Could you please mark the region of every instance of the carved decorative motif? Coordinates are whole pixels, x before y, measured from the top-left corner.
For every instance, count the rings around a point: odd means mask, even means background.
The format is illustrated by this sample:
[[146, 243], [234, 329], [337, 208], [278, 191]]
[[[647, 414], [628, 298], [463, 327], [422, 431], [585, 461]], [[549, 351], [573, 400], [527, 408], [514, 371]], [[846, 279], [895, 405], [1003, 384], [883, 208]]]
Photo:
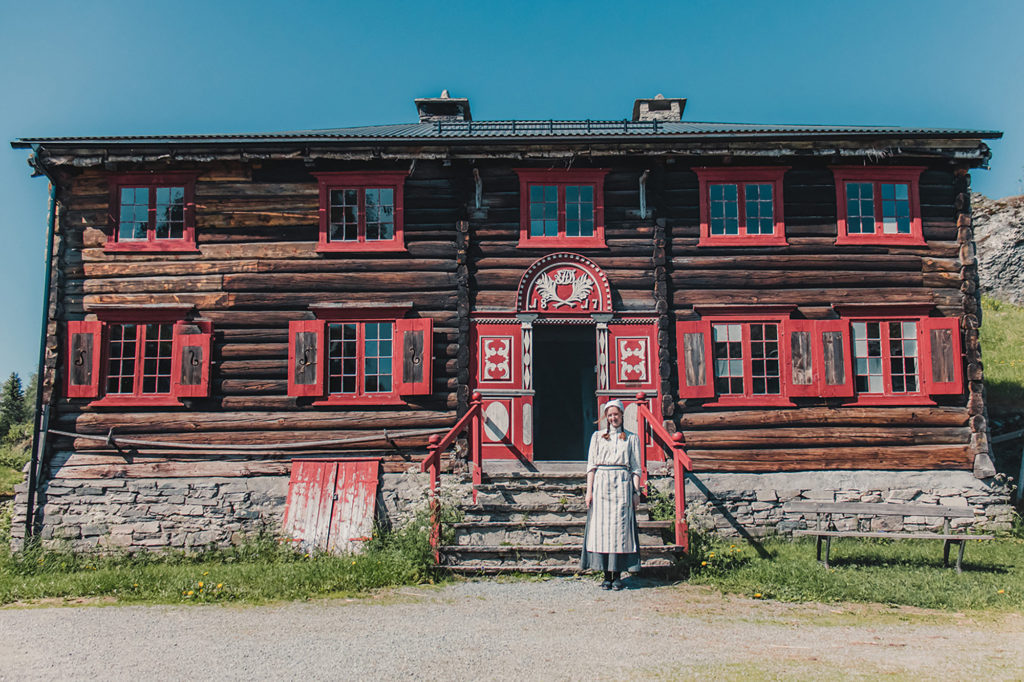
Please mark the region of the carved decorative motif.
[[520, 283], [517, 299], [517, 309], [521, 312], [537, 312], [545, 314], [588, 314], [600, 312], [611, 312], [611, 293], [606, 274], [594, 263], [581, 255], [570, 253], [555, 253], [541, 258], [527, 269]]
[[648, 381], [649, 352], [648, 341], [647, 337], [620, 337], [616, 338], [617, 346], [617, 378], [620, 383], [633, 382], [644, 382]]
[[513, 380], [511, 360], [511, 354], [513, 346], [513, 338], [506, 336], [480, 336], [480, 349], [481, 375], [486, 382], [509, 382]]

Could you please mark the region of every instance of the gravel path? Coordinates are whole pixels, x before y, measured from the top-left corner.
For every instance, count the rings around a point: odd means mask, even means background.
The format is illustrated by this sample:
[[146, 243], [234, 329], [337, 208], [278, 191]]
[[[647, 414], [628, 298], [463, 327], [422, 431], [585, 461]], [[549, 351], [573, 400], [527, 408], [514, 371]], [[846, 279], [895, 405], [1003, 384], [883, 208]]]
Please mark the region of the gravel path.
[[603, 592], [590, 580], [555, 579], [541, 582], [467, 582], [439, 589], [402, 588], [365, 599], [258, 606], [166, 606], [14, 608], [0, 610], [0, 679], [237, 679], [302, 677], [316, 679], [637, 679], [658, 678], [777, 679], [906, 677], [1024, 679], [1024, 617], [1020, 613], [976, 616], [870, 605], [793, 605], [724, 596], [700, 587], [640, 585], [620, 593]]

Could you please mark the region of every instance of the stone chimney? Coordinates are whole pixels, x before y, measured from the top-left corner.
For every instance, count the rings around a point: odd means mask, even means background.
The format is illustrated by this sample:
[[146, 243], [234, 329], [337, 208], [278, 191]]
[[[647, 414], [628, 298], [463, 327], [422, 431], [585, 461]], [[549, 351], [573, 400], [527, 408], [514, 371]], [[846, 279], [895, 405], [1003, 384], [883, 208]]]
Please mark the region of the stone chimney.
[[671, 98], [667, 99], [660, 93], [652, 99], [635, 99], [632, 116], [632, 121], [681, 121], [686, 102], [686, 98]]
[[469, 100], [465, 98], [451, 98], [447, 90], [443, 90], [439, 98], [419, 98], [414, 100], [417, 108], [420, 122], [449, 121], [472, 121]]

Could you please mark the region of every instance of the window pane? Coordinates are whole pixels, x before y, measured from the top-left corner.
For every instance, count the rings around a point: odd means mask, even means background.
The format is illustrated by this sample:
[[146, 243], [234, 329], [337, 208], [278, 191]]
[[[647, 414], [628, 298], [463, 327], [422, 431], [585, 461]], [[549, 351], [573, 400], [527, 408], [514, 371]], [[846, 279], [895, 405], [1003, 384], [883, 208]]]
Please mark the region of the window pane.
[[593, 191], [592, 186], [566, 186], [566, 236], [570, 237], [581, 236], [588, 237], [593, 235], [593, 220], [594, 216]]
[[155, 239], [182, 239], [184, 235], [184, 187], [156, 187], [155, 192]]
[[328, 241], [358, 241], [358, 211], [359, 189], [336, 189], [330, 191], [330, 221], [328, 235]]
[[391, 240], [394, 236], [394, 190], [390, 188], [371, 188], [365, 190], [366, 216], [366, 241]]
[[770, 394], [780, 394], [779, 383], [780, 372], [778, 360], [779, 356], [778, 331], [776, 324], [765, 324], [755, 323], [749, 325], [751, 342], [751, 357], [760, 359], [752, 362], [753, 393], [761, 395]]
[[882, 183], [881, 188], [883, 198], [882, 207], [883, 214], [882, 219], [883, 234], [910, 234], [909, 207], [909, 185], [902, 183], [898, 184]]
[[846, 184], [847, 196], [847, 233], [852, 234], [874, 234], [875, 230], [874, 205], [873, 193], [874, 187], [872, 183], [859, 183], [851, 182]]
[[773, 205], [772, 194], [773, 187], [771, 183], [763, 184], [746, 184], [745, 189], [746, 234], [751, 235], [769, 235], [774, 233]]
[[357, 331], [358, 325], [354, 323], [327, 324], [328, 348], [327, 346], [328, 393], [355, 393], [357, 377]]
[[170, 387], [172, 348], [172, 336], [173, 328], [171, 324], [146, 324], [144, 328], [144, 333], [142, 377], [142, 393], [149, 394], [170, 393]]
[[738, 235], [739, 231], [738, 208], [738, 190], [736, 184], [711, 184], [710, 189], [710, 210], [711, 214], [710, 227], [710, 235]]
[[712, 324], [713, 350], [715, 363], [716, 391], [722, 395], [743, 394], [742, 326], [738, 324]]
[[890, 363], [890, 375], [892, 379], [892, 390], [895, 393], [914, 392], [918, 391], [916, 323], [911, 321], [893, 322], [888, 323]]
[[137, 331], [137, 324], [111, 324], [108, 328], [109, 333], [106, 394], [132, 394], [134, 390], [134, 384]]
[[123, 187], [120, 191], [120, 203], [118, 233], [118, 241], [125, 241], [146, 240], [149, 221], [149, 188], [131, 188]]
[[368, 393], [391, 392], [391, 349], [392, 323], [382, 322], [364, 324], [365, 339], [364, 344], [364, 390]]
[[558, 211], [557, 186], [551, 185], [530, 185], [529, 191], [530, 199], [530, 237], [537, 237], [547, 236], [553, 237], [558, 235]]
[[854, 322], [851, 326], [853, 341], [855, 378], [856, 390], [862, 393], [881, 393], [882, 368], [881, 359], [881, 332], [879, 322]]

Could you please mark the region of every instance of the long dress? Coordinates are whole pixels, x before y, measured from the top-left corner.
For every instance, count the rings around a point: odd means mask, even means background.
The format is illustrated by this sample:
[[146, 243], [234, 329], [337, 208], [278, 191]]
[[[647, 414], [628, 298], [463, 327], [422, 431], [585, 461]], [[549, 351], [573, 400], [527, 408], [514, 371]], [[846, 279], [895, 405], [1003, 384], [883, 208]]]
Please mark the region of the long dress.
[[640, 571], [638, 526], [633, 501], [633, 476], [640, 476], [639, 443], [636, 434], [620, 429], [610, 429], [608, 440], [604, 439], [605, 431], [596, 431], [591, 438], [587, 463], [587, 473], [594, 471], [593, 498], [588, 514], [580, 566], [581, 570], [626, 571], [633, 573]]

